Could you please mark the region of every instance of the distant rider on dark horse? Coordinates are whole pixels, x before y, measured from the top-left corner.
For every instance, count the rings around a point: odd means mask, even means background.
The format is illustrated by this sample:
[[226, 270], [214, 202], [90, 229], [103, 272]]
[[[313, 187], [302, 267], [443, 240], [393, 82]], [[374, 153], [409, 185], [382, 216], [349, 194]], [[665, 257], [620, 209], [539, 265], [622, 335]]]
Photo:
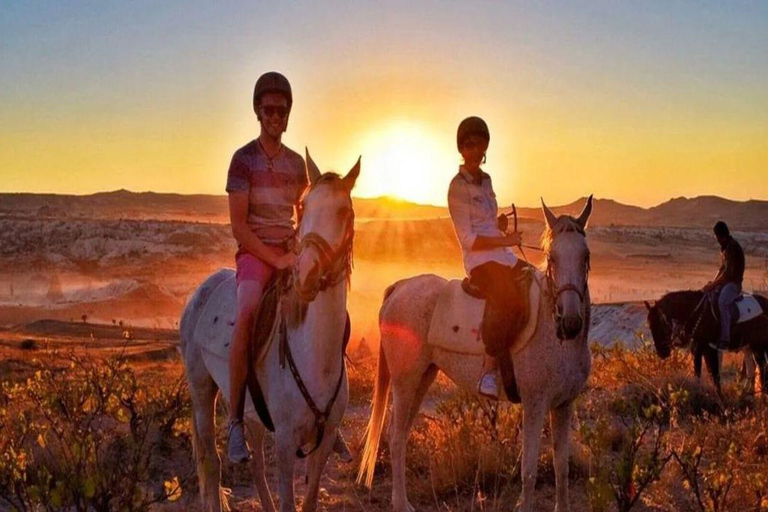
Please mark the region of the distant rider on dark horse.
[[719, 292], [717, 303], [720, 315], [720, 336], [717, 344], [711, 343], [712, 348], [723, 351], [728, 349], [730, 344], [730, 333], [736, 299], [741, 295], [743, 278], [745, 269], [745, 257], [741, 246], [731, 235], [728, 227], [724, 221], [718, 221], [714, 227], [714, 233], [721, 248], [721, 265], [714, 279], [705, 285], [703, 289], [705, 293], [715, 294]]

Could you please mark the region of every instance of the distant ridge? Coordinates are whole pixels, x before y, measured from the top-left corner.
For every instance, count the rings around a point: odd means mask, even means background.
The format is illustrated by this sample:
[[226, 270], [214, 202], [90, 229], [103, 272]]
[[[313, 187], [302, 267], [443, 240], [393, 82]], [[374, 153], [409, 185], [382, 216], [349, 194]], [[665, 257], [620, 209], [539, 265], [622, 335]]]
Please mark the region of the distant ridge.
[[[645, 208], [622, 204], [610, 199], [595, 199], [593, 206], [593, 213], [590, 219], [591, 224], [597, 226], [644, 226], [667, 227], [690, 227], [707, 228], [712, 227], [717, 220], [725, 220], [733, 230], [768, 230], [768, 201], [757, 200], [737, 201], [714, 196], [700, 196], [695, 198], [678, 197], [650, 208]], [[569, 204], [551, 208], [557, 214], [578, 215], [585, 203], [586, 198], [581, 198]], [[541, 218], [541, 211], [537, 208], [519, 208], [520, 216]]]
[[[0, 216], [36, 216], [50, 218], [137, 219], [173, 220], [189, 222], [208, 222], [225, 224], [229, 222], [226, 195], [185, 195], [173, 193], [133, 192], [122, 189], [88, 195], [72, 195], [17, 193], [0, 193]], [[623, 204], [611, 199], [596, 199], [590, 223], [595, 226], [711, 227], [716, 220], [723, 219], [735, 230], [768, 230], [768, 201], [759, 200], [737, 201], [714, 196], [701, 196], [693, 198], [677, 197], [653, 207], [647, 208]], [[446, 207], [417, 204], [389, 197], [353, 198], [358, 221], [393, 219], [432, 219], [449, 215]], [[577, 215], [581, 210], [586, 198], [580, 198], [569, 204], [551, 207], [555, 213]], [[542, 221], [541, 208], [521, 208], [517, 209], [520, 217]]]

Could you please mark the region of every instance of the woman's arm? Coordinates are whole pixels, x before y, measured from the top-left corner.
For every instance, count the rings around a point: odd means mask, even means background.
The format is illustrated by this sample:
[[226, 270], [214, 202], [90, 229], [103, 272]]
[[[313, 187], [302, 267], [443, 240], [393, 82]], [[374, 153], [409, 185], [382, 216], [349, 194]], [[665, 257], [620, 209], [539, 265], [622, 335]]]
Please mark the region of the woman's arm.
[[519, 231], [505, 236], [497, 237], [477, 236], [472, 246], [472, 250], [487, 250], [500, 247], [512, 247], [520, 245], [522, 242], [522, 235]]
[[496, 237], [477, 235], [472, 228], [470, 213], [470, 198], [467, 190], [460, 183], [452, 182], [449, 188], [448, 201], [449, 210], [457, 236], [462, 247], [468, 251], [476, 251], [487, 250], [502, 247], [513, 247], [519, 245], [522, 240], [521, 233], [514, 233], [509, 235]]

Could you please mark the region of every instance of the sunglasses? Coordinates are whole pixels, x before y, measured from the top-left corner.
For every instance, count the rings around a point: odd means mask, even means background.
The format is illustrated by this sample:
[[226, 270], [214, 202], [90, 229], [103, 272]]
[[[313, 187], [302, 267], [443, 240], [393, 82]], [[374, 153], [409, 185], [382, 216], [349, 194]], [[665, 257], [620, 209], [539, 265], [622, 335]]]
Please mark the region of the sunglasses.
[[463, 148], [468, 150], [472, 150], [476, 148], [487, 149], [488, 145], [488, 141], [482, 140], [475, 141], [471, 140], [466, 140], [463, 144]]
[[262, 106], [261, 109], [265, 117], [269, 118], [277, 114], [282, 120], [288, 115], [290, 111], [287, 107], [283, 106]]

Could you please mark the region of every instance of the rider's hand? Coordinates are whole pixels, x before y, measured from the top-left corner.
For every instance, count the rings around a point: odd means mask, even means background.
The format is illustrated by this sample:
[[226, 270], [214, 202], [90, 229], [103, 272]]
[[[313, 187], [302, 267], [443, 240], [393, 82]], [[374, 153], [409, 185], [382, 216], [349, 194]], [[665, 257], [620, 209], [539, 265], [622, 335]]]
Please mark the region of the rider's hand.
[[296, 261], [296, 256], [294, 252], [289, 252], [279, 256], [278, 256], [274, 263], [274, 267], [279, 270], [287, 269], [293, 267]]
[[499, 229], [502, 233], [506, 233], [508, 228], [509, 221], [507, 216], [503, 214], [502, 214], [498, 216], [497, 220], [497, 224]]
[[510, 246], [517, 246], [521, 244], [522, 242], [522, 232], [515, 232], [505, 236], [505, 237], [507, 241]]

